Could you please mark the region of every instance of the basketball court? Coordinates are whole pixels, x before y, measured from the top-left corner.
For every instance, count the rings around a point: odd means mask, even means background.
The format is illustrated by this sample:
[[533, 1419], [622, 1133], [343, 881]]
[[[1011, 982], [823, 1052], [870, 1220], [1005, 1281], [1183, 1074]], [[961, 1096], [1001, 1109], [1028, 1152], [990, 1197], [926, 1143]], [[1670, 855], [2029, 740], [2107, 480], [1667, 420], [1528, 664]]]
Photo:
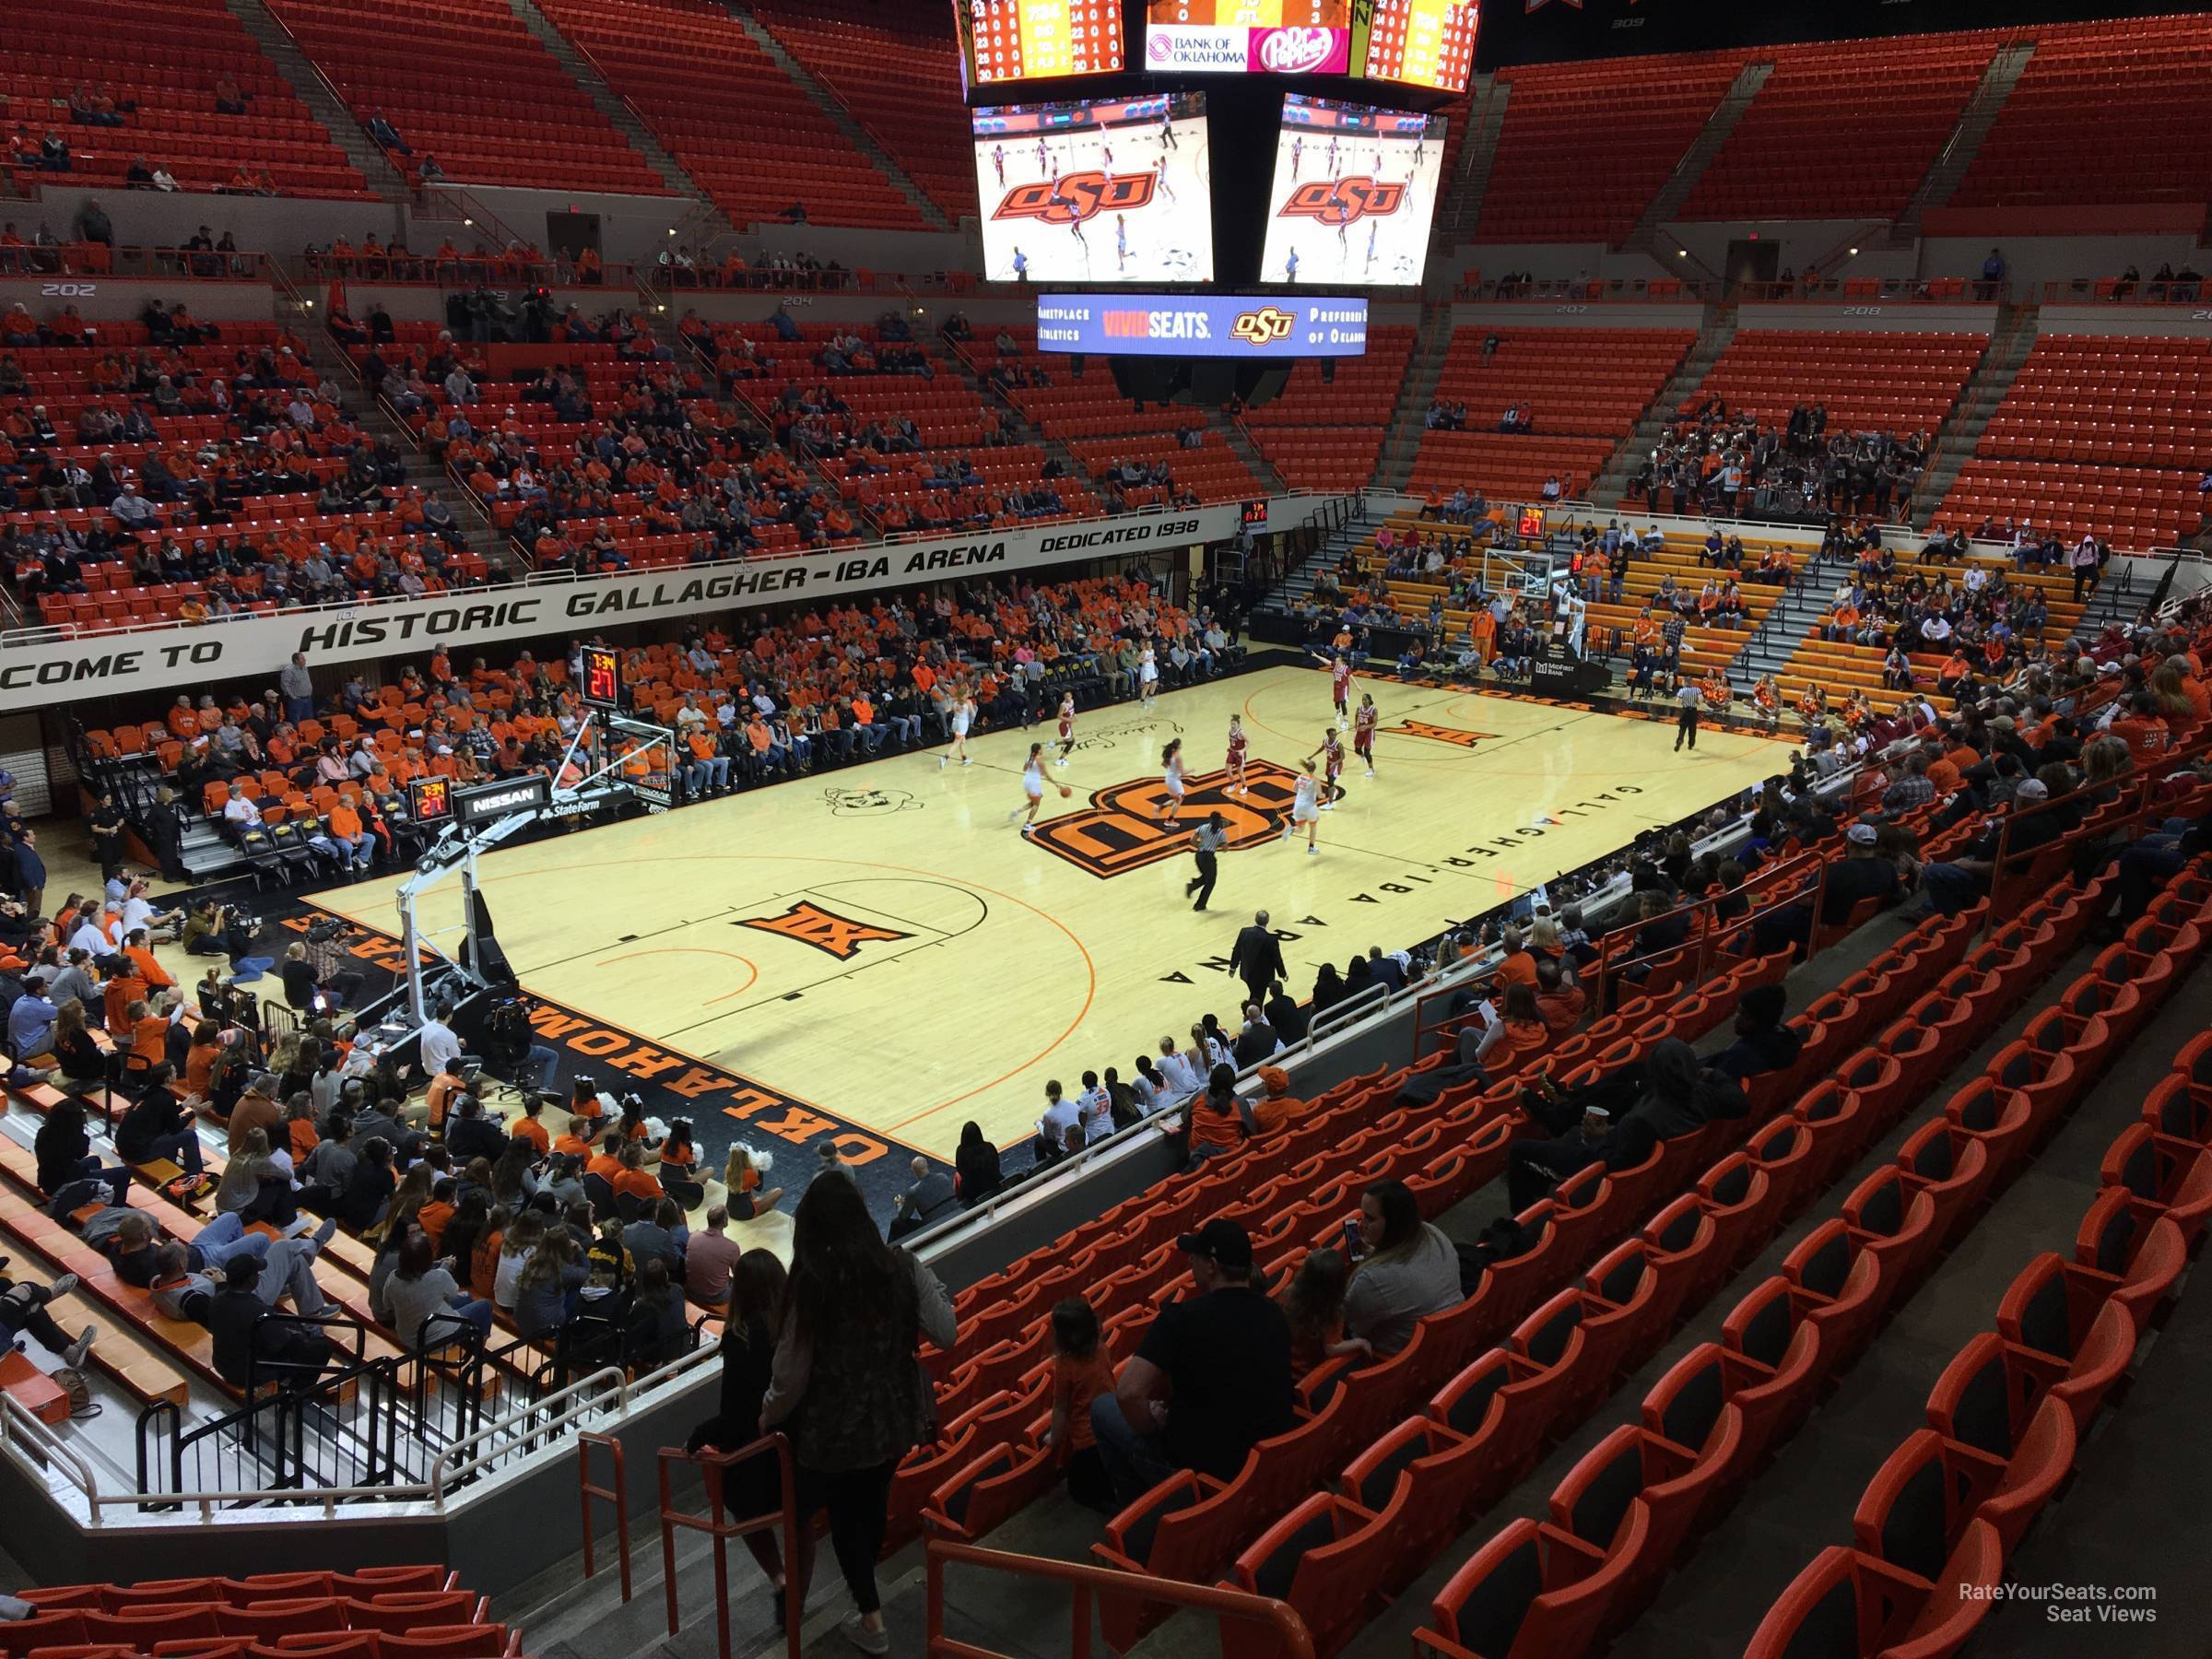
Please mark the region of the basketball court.
[[[1673, 725], [1478, 693], [1359, 679], [1382, 712], [1374, 781], [1347, 754], [1347, 799], [1322, 817], [1318, 856], [1279, 840], [1298, 767], [1333, 719], [1326, 673], [1284, 665], [1078, 716], [1075, 755], [1049, 776], [1043, 830], [1027, 841], [1010, 824], [1028, 747], [1053, 728], [993, 733], [971, 743], [974, 764], [939, 769], [936, 751], [913, 753], [488, 854], [479, 877], [500, 941], [538, 1009], [539, 1037], [561, 1053], [561, 1070], [688, 1102], [710, 1159], [732, 1138], [798, 1147], [830, 1135], [864, 1164], [905, 1147], [948, 1159], [968, 1119], [1003, 1146], [1030, 1133], [1047, 1079], [1130, 1062], [1209, 1009], [1231, 1022], [1242, 990], [1226, 971], [1231, 941], [1255, 908], [1268, 909], [1301, 998], [1320, 962], [1421, 940], [1770, 775], [1781, 752], [1768, 738], [1706, 729], [1695, 756], [1672, 753]], [[1231, 836], [1209, 912], [1190, 910], [1188, 837], [1158, 828], [1163, 745], [1182, 737], [1189, 778], [1184, 826], [1221, 810]], [[388, 934], [397, 930], [394, 877], [319, 894], [317, 904]], [[1250, 794], [1222, 794], [1224, 737], [1230, 714], [1241, 713], [1251, 742]], [[423, 900], [421, 926], [451, 930], [460, 921], [457, 883]]]

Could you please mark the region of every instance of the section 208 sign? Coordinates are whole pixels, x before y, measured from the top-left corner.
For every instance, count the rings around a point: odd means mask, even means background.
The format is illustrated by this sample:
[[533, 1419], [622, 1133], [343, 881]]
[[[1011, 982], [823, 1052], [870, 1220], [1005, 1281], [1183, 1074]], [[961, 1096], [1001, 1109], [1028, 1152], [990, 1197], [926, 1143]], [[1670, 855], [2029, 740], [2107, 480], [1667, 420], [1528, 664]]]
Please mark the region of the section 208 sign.
[[1241, 507], [1230, 502], [1176, 512], [984, 530], [961, 536], [453, 593], [420, 601], [383, 601], [287, 614], [244, 616], [210, 623], [60, 637], [34, 631], [0, 640], [0, 714], [73, 700], [168, 688], [204, 689], [214, 681], [261, 674], [274, 677], [294, 652], [304, 652], [313, 666], [427, 652], [435, 642], [460, 655], [508, 641], [770, 605], [820, 600], [950, 578], [979, 577], [1229, 538], [1238, 533]]

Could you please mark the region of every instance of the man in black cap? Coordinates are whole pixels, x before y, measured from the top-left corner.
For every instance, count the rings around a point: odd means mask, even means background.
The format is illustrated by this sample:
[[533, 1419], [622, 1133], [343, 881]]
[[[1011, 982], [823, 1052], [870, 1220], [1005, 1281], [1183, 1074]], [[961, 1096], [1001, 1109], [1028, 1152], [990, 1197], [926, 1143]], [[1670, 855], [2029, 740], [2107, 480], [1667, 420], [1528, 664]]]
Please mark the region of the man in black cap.
[[1114, 1392], [1092, 1401], [1092, 1425], [1118, 1503], [1127, 1504], [1177, 1468], [1188, 1468], [1226, 1480], [1235, 1477], [1254, 1443], [1289, 1430], [1294, 1420], [1289, 1329], [1282, 1310], [1252, 1284], [1253, 1254], [1249, 1234], [1236, 1223], [1217, 1218], [1177, 1241], [1189, 1264], [1197, 1294], [1162, 1309], [1121, 1374]]

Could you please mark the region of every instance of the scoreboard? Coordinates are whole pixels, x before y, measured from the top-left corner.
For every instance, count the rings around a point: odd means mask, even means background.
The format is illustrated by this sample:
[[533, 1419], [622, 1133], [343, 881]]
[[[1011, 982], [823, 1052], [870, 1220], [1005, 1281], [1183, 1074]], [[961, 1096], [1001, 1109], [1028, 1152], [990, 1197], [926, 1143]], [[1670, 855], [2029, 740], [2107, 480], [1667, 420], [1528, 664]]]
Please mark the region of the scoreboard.
[[1465, 90], [1473, 61], [1478, 21], [1478, 0], [1371, 0], [1372, 10], [1361, 75], [1369, 79], [1396, 82], [1455, 94]]
[[970, 86], [977, 87], [1011, 82], [1120, 72], [1124, 65], [1120, 0], [955, 0]]

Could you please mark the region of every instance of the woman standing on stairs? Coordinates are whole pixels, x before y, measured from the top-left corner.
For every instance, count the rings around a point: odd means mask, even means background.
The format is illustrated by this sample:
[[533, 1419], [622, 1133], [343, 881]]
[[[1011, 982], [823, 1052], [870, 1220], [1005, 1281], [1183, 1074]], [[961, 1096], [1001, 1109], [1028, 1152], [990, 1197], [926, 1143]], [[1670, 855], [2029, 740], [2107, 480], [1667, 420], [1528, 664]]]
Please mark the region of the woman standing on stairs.
[[953, 1348], [959, 1333], [951, 1304], [938, 1278], [912, 1253], [885, 1244], [856, 1185], [842, 1172], [824, 1171], [809, 1186], [795, 1213], [791, 1273], [769, 1388], [759, 1417], [762, 1434], [788, 1424], [795, 1465], [801, 1533], [797, 1559], [791, 1563], [803, 1602], [813, 1566], [811, 1516], [827, 1509], [832, 1546], [857, 1608], [840, 1631], [865, 1653], [890, 1653], [874, 1571], [888, 1529], [888, 1504], [892, 1477], [903, 1454], [935, 1433], [935, 1391], [917, 1354], [923, 1335], [942, 1351]]

